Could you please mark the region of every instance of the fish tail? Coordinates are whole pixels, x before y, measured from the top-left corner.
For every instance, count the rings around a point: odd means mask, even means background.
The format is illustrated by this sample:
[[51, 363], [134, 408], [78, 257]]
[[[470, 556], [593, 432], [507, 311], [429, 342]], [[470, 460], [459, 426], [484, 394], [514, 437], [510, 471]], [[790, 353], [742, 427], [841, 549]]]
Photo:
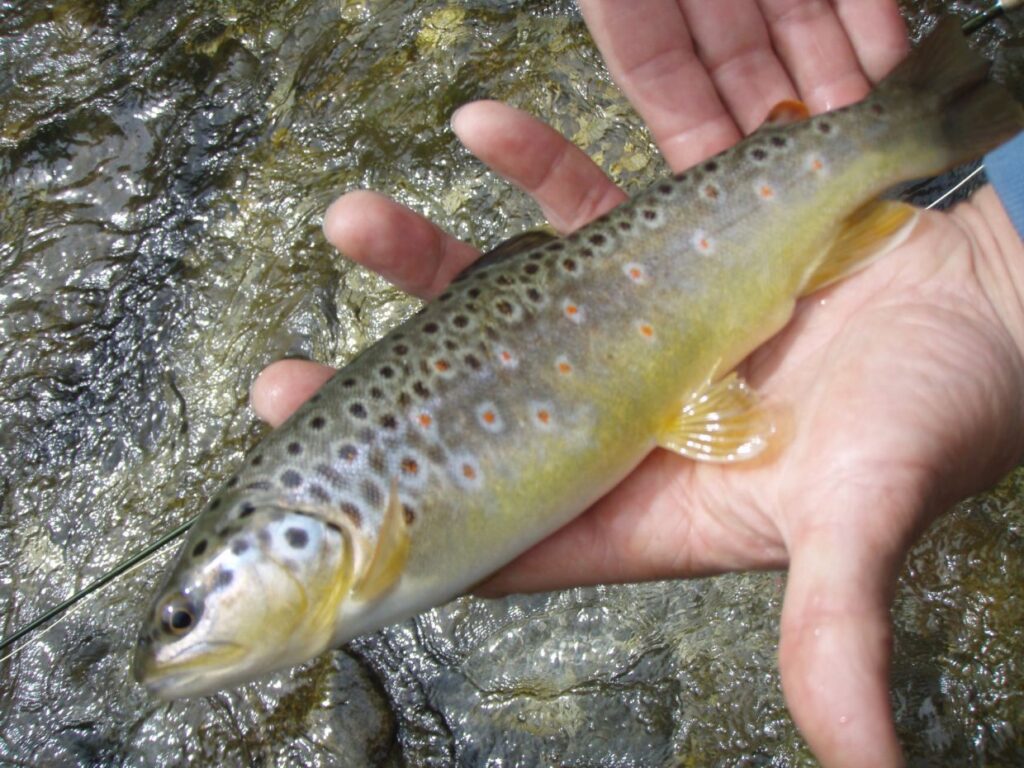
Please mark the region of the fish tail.
[[[982, 55], [970, 47], [957, 22], [945, 17], [919, 46], [878, 85], [878, 93], [885, 98], [899, 100], [911, 99], [920, 106], [919, 115], [931, 130], [921, 132], [912, 119], [905, 127], [919, 142], [923, 134], [930, 137], [945, 166], [950, 167], [966, 162], [994, 148], [1024, 129], [1024, 109], [1005, 88], [988, 79], [990, 64]], [[941, 169], [924, 169], [926, 173], [938, 173]]]

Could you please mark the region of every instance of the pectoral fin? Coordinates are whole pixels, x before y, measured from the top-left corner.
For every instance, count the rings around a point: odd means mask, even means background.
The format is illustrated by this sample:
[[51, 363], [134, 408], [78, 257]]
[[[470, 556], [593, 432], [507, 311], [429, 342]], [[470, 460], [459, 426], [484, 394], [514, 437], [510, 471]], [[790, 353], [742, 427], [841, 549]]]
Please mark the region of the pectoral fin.
[[861, 207], [845, 220], [823, 258], [805, 284], [803, 295], [812, 293], [864, 267], [874, 259], [900, 244], [912, 229], [918, 214], [918, 209], [905, 203], [877, 199]]
[[352, 595], [359, 600], [371, 600], [390, 590], [400, 579], [407, 561], [410, 547], [410, 536], [398, 492], [397, 481], [393, 479], [390, 490], [388, 505], [385, 511], [376, 547], [373, 555], [362, 574], [354, 585]]
[[683, 407], [679, 415], [666, 429], [659, 439], [660, 446], [691, 459], [719, 462], [737, 461], [754, 457], [766, 448], [774, 427], [768, 412], [763, 408], [756, 395], [740, 377], [734, 373], [700, 392]]

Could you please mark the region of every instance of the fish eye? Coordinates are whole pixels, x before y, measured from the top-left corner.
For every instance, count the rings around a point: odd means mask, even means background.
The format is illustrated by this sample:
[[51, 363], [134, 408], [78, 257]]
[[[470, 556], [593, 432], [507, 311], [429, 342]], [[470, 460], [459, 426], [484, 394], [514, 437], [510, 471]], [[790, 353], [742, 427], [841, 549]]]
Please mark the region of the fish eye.
[[188, 633], [194, 626], [198, 617], [196, 607], [182, 595], [174, 595], [165, 601], [159, 611], [161, 627], [165, 633], [177, 636], [182, 636]]

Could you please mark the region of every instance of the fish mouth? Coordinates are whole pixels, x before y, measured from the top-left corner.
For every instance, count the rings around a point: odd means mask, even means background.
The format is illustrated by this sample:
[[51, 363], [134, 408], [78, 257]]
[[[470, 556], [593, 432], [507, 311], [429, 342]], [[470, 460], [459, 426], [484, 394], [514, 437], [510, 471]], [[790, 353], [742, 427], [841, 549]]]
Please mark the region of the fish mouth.
[[[207, 641], [182, 650], [168, 659], [142, 649], [137, 652], [132, 667], [133, 678], [151, 695], [164, 700], [193, 696], [207, 695], [230, 685], [238, 673], [233, 664], [246, 655], [246, 649], [239, 644], [227, 641]], [[189, 658], [179, 661], [174, 661], [187, 653]]]

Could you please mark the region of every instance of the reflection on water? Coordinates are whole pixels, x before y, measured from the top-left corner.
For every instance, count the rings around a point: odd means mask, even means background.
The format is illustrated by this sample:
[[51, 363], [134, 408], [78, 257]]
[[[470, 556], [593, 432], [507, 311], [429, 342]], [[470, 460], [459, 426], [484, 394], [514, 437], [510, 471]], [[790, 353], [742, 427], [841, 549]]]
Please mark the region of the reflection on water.
[[[485, 245], [534, 225], [540, 216], [524, 197], [492, 178], [458, 146], [446, 125], [453, 108], [476, 97], [502, 98], [548, 118], [632, 189], [661, 170], [649, 138], [609, 81], [570, 2], [380, 0], [180, 3], [6, 3], [0, 16], [0, 627], [5, 635], [194, 511], [264, 429], [246, 408], [247, 384], [265, 363], [291, 353], [339, 363], [413, 311], [416, 303], [338, 258], [324, 243], [318, 225], [327, 202], [347, 188], [375, 187], [427, 213], [461, 236]], [[262, 683], [195, 702], [153, 703], [127, 677], [130, 648], [147, 596], [168, 552], [83, 604], [0, 668], [0, 760], [17, 764], [483, 765], [806, 764], [810, 759], [783, 707], [774, 657], [783, 576], [740, 575], [695, 582], [599, 588], [491, 602], [462, 599]], [[992, 494], [942, 520], [914, 552], [898, 597], [894, 693], [902, 737], [920, 765], [1022, 762], [1022, 615], [1024, 477], [1018, 472]], [[999, 47], [999, 70], [1020, 84], [1020, 35]], [[979, 33], [990, 50], [1011, 28], [1002, 22]], [[907, 8], [916, 19], [928, 18], [941, 2]]]

